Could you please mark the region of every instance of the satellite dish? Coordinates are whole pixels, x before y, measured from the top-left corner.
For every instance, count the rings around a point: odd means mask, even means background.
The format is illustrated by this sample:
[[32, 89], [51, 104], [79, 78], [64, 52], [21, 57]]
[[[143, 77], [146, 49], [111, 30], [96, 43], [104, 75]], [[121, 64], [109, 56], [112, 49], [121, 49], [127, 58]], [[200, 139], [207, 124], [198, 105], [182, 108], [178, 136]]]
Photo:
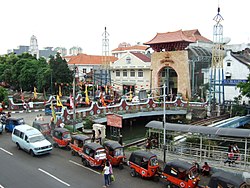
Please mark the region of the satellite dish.
[[228, 44], [231, 40], [232, 39], [228, 37], [224, 37], [222, 40], [223, 45], [224, 44]]

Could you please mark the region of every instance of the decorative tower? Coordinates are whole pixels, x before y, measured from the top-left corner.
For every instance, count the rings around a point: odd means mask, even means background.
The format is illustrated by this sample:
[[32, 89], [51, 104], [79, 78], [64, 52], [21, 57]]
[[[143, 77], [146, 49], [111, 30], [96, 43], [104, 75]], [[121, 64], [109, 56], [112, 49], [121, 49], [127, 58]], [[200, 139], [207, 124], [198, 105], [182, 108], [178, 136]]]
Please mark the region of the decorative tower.
[[105, 26], [105, 30], [103, 34], [101, 35], [103, 36], [102, 43], [102, 71], [104, 71], [104, 74], [101, 73], [101, 75], [103, 75], [106, 77], [102, 79], [104, 82], [105, 83], [101, 83], [105, 85], [110, 85], [111, 83], [110, 67], [109, 50], [109, 41], [108, 36], [109, 38], [109, 33], [107, 31]]
[[30, 40], [30, 44], [29, 51], [31, 55], [32, 53], [32, 55], [37, 57], [38, 59], [39, 55], [39, 52], [37, 38], [33, 35], [32, 35]]
[[[213, 28], [213, 39], [212, 58], [212, 62], [210, 75], [209, 102], [210, 112], [212, 111], [217, 111], [218, 115], [220, 110], [219, 106], [224, 103], [224, 81], [223, 60], [224, 55], [223, 38], [223, 27], [221, 23], [223, 20], [223, 18], [220, 14], [220, 9], [218, 6], [218, 11], [217, 15], [213, 19], [216, 23]], [[216, 110], [216, 106], [218, 107], [217, 110]], [[212, 114], [207, 114], [210, 115]]]

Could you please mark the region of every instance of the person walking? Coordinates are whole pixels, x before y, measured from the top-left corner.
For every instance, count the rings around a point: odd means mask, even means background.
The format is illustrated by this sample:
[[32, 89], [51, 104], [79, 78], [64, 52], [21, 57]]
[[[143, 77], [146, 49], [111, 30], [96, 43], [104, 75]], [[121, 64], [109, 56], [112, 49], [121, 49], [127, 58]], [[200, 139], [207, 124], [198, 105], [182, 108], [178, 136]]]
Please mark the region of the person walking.
[[104, 186], [102, 187], [107, 188], [105, 187], [109, 186], [109, 176], [110, 172], [109, 163], [107, 160], [103, 169], [104, 179]]
[[93, 128], [92, 133], [91, 142], [95, 142], [95, 130]]
[[111, 184], [112, 180], [111, 176], [113, 176], [113, 171], [112, 166], [110, 161], [108, 159], [109, 167], [109, 186]]

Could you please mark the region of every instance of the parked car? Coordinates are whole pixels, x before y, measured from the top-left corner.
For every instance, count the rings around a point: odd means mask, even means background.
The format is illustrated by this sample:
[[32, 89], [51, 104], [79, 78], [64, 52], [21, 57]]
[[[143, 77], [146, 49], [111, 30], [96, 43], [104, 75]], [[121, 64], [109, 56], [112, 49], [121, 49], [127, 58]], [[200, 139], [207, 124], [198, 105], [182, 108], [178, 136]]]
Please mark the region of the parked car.
[[208, 186], [210, 188], [218, 187], [223, 188], [246, 188], [250, 186], [246, 184], [246, 183], [241, 175], [229, 172], [223, 171], [218, 171], [220, 172], [215, 172], [211, 177]]
[[167, 162], [161, 175], [162, 178], [171, 186], [177, 186], [185, 188], [194, 188], [198, 187], [198, 184], [200, 180], [199, 175], [197, 171], [197, 167], [193, 164], [183, 161], [179, 160], [175, 160], [173, 161]]
[[20, 125], [15, 127], [12, 133], [12, 140], [16, 145], [18, 149], [22, 149], [26, 151], [32, 155], [32, 156], [45, 154], [51, 152], [52, 148], [52, 144], [46, 139], [45, 138], [40, 131], [26, 124], [22, 125]]
[[117, 141], [113, 141], [109, 140], [104, 142], [103, 145], [106, 151], [107, 158], [111, 163], [113, 166], [117, 166], [121, 169], [123, 168], [123, 164], [125, 157], [126, 159], [124, 152], [124, 147], [120, 145]]
[[95, 167], [99, 167], [103, 166], [107, 158], [106, 159], [106, 154], [105, 150], [103, 146], [97, 143], [91, 142], [93, 143], [88, 143], [84, 144], [83, 151], [82, 156], [81, 154], [82, 160], [83, 165], [88, 166]]
[[15, 127], [21, 125], [25, 124], [24, 119], [22, 118], [15, 118], [9, 117], [11, 118], [7, 118], [5, 124], [5, 131], [8, 132], [12, 132]]
[[157, 156], [151, 152], [143, 151], [145, 150], [141, 150], [139, 151], [135, 151], [131, 153], [128, 163], [129, 168], [130, 166], [131, 171], [130, 173], [132, 177], [138, 176], [138, 175], [142, 177], [143, 178], [151, 178], [156, 181], [160, 180], [159, 179], [159, 164], [157, 158]]
[[0, 121], [0, 134], [2, 134], [3, 130], [3, 125]]
[[71, 138], [70, 132], [69, 130], [65, 128], [60, 128], [58, 127], [54, 129], [52, 134], [52, 138], [54, 142], [53, 145], [54, 147], [58, 147], [63, 148], [70, 149], [69, 145]]
[[78, 135], [72, 135], [71, 137], [70, 146], [72, 155], [77, 155], [81, 156], [83, 152], [83, 147], [85, 143], [89, 143], [91, 142], [91, 138], [89, 136], [80, 134], [76, 134]]
[[34, 121], [32, 125], [32, 126], [40, 131], [45, 137], [50, 136], [51, 132], [51, 128], [49, 124], [49, 122], [42, 121], [38, 120], [39, 121]]

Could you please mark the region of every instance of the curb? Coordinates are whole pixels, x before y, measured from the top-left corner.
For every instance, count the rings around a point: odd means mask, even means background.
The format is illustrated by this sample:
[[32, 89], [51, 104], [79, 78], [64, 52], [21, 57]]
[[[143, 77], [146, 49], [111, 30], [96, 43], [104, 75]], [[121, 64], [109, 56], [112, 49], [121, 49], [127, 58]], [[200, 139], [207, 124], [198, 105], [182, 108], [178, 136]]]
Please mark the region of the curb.
[[26, 110], [16, 111], [5, 111], [6, 113], [10, 112], [12, 114], [21, 113], [25, 113], [37, 112], [46, 111], [43, 109], [37, 109], [33, 110], [29, 110], [28, 112]]

